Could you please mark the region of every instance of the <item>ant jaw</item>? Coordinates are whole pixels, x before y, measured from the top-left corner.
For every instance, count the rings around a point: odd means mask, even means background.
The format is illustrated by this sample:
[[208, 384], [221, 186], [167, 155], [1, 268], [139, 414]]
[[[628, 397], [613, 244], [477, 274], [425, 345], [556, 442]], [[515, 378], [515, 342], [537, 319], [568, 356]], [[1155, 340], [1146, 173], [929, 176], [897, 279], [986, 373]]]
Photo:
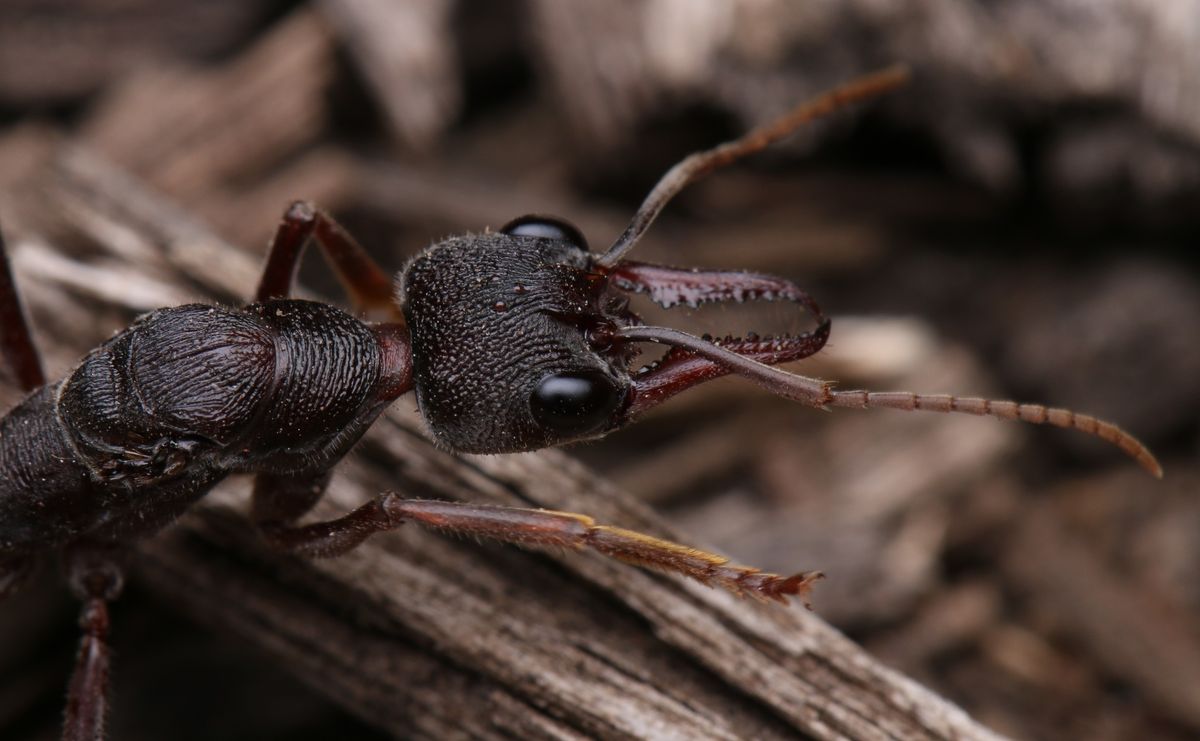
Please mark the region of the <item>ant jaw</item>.
[[682, 305], [695, 308], [702, 304], [718, 302], [773, 301], [790, 301], [800, 304], [819, 322], [823, 321], [824, 315], [814, 300], [792, 282], [773, 276], [755, 273], [675, 268], [632, 261], [623, 261], [609, 271], [608, 278], [615, 287], [626, 292], [645, 294], [655, 303], [666, 309]]
[[611, 269], [601, 269], [608, 285], [625, 292], [643, 294], [665, 309], [683, 305], [694, 308], [705, 303], [759, 301], [791, 301], [805, 308], [819, 324], [814, 330], [803, 334], [761, 338], [753, 334], [714, 340], [664, 328], [643, 326], [637, 316], [626, 310], [620, 318], [623, 325], [605, 333], [605, 349], [616, 348], [639, 342], [661, 342], [673, 346], [661, 359], [631, 374], [632, 385], [624, 412], [626, 422], [677, 394], [708, 380], [740, 371], [725, 360], [735, 356], [752, 365], [774, 365], [804, 358], [817, 353], [825, 344], [830, 334], [830, 321], [812, 298], [793, 283], [778, 277], [754, 273], [675, 268], [631, 261], [623, 261]]
[[[676, 344], [660, 359], [634, 373], [626, 414], [628, 419], [636, 417], [675, 395], [706, 381], [737, 372], [731, 366]], [[711, 340], [692, 338], [698, 342], [709, 342], [713, 348], [733, 353], [754, 362], [769, 366], [801, 359], [813, 355], [823, 347], [829, 338], [831, 323], [826, 317], [815, 331], [795, 336], [756, 338], [728, 338]], [[645, 327], [648, 332], [663, 328]]]

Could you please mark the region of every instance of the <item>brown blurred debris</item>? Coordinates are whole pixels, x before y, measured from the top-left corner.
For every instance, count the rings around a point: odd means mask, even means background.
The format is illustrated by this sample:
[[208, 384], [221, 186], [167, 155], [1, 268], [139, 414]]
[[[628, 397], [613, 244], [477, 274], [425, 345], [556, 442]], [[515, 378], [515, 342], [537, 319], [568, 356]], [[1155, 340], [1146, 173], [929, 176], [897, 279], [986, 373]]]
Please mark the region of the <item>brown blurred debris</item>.
[[979, 641], [982, 634], [997, 621], [1002, 603], [1001, 596], [993, 584], [971, 582], [950, 587], [938, 593], [901, 627], [890, 632], [885, 632], [868, 647], [873, 653], [889, 664], [904, 668], [926, 666], [953, 651], [962, 649]]
[[1113, 674], [1138, 687], [1162, 709], [1194, 729], [1200, 728], [1200, 640], [1187, 614], [1154, 593], [1108, 569], [1080, 543], [1063, 530], [1050, 510], [1043, 508], [1029, 514], [1018, 537], [1012, 543], [1006, 564], [1016, 586], [1029, 593], [1033, 609], [1055, 623], [1055, 628], [1066, 640], [1081, 643]]
[[194, 70], [159, 66], [131, 78], [103, 99], [80, 133], [85, 143], [177, 197], [197, 198], [225, 183], [261, 173], [316, 137], [323, 127], [326, 111], [323, 99], [332, 75], [332, 38], [316, 14], [302, 11], [279, 23], [253, 46], [220, 67]]
[[92, 92], [122, 75], [166, 60], [211, 58], [242, 41], [263, 18], [272, 3], [261, 0], [190, 0], [165, 3], [148, 0], [8, 0], [0, 5], [0, 101], [40, 104], [53, 103]]
[[453, 4], [447, 0], [412, 0], [400, 3], [389, 0], [323, 0], [322, 7], [356, 60], [376, 99], [381, 104], [388, 123], [397, 140], [413, 149], [425, 149], [441, 133], [461, 105], [454, 49], [446, 43]]
[[[543, 63], [577, 137], [596, 163], [617, 144], [636, 136], [641, 121], [668, 113], [682, 102], [703, 104], [730, 112], [746, 125], [775, 116], [790, 104], [869, 68], [901, 60], [915, 68], [915, 85], [881, 106], [890, 115], [929, 132], [959, 172], [998, 191], [1011, 191], [1048, 172], [1052, 189], [1067, 205], [1103, 195], [1106, 207], [1127, 210], [1164, 196], [1200, 191], [1200, 74], [1200, 7], [1186, 3], [1159, 3], [1137, 0], [1084, 4], [1066, 0], [1007, 0], [987, 3], [940, 0], [859, 0], [832, 4], [651, 0], [647, 2], [537, 1], [534, 5]], [[1023, 164], [1019, 131], [1045, 126], [1044, 159], [1031, 169]], [[1061, 165], [1101, 148], [1105, 155], [1089, 158], [1085, 173]], [[1130, 191], [1139, 196], [1139, 205], [1121, 199]]]
[[[1122, 420], [1122, 424], [1152, 438], [1196, 422], [1195, 410], [1200, 404], [1200, 304], [1200, 292], [1195, 281], [1166, 264], [1134, 255], [1082, 275], [1079, 271], [1061, 272], [1046, 268], [1032, 272], [1023, 295], [998, 297], [1005, 305], [1004, 317], [1028, 327], [1004, 346], [1003, 358], [1013, 378], [1039, 395], [1053, 394], [1063, 406], [1092, 409], [1098, 415]], [[1087, 446], [1089, 451], [1098, 452], [1098, 447]]]

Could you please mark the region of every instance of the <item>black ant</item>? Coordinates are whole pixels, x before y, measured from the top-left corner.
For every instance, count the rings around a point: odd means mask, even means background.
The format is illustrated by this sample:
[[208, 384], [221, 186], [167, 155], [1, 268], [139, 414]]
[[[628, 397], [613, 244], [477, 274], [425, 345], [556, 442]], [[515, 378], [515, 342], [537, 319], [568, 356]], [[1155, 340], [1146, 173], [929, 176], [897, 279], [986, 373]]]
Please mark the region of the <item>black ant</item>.
[[[408, 263], [398, 278], [398, 297], [390, 279], [336, 223], [304, 202], [291, 205], [276, 232], [253, 304], [237, 309], [193, 304], [150, 312], [91, 352], [64, 380], [47, 385], [0, 242], [0, 340], [5, 358], [28, 396], [0, 422], [0, 597], [13, 593], [43, 555], [61, 551], [71, 591], [83, 602], [81, 643], [68, 692], [64, 739], [100, 739], [104, 734], [109, 661], [107, 604], [122, 591], [124, 557], [134, 542], [163, 528], [230, 473], [255, 473], [251, 516], [271, 544], [311, 557], [332, 557], [349, 551], [370, 535], [410, 523], [524, 545], [583, 548], [762, 599], [804, 598], [819, 572], [781, 576], [734, 564], [722, 557], [562, 512], [408, 499], [388, 493], [333, 521], [296, 526], [322, 495], [334, 467], [390, 402], [412, 389], [434, 438], [452, 450], [478, 454], [523, 451], [603, 436], [687, 388], [733, 372], [779, 395], [817, 407], [882, 407], [972, 413], [1080, 429], [1117, 445], [1158, 477], [1162, 472], [1149, 450], [1113, 424], [1066, 410], [973, 398], [835, 390], [832, 384], [772, 367], [818, 353], [830, 335], [830, 321], [809, 296], [789, 281], [760, 274], [661, 267], [623, 259], [673, 196], [702, 175], [771, 144], [806, 122], [901, 85], [908, 73], [895, 67], [851, 82], [734, 141], [683, 159], [660, 180], [614, 245], [604, 254], [591, 253], [578, 229], [553, 217], [523, 216], [496, 232], [454, 237], [433, 245]], [[663, 307], [743, 300], [794, 301], [814, 316], [816, 329], [796, 336], [711, 341], [665, 327], [645, 326], [627, 306], [627, 293], [643, 293]], [[321, 246], [360, 314], [382, 320], [370, 323], [327, 304], [288, 298], [303, 248], [311, 238]], [[670, 346], [658, 362], [632, 372], [636, 342]]]

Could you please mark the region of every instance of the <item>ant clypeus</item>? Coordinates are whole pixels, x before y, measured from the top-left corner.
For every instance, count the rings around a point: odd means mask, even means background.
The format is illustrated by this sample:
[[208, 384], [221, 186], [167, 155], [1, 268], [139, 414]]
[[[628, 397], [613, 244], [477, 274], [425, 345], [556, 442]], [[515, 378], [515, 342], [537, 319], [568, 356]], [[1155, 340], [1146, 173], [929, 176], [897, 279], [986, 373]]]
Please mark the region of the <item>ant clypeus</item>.
[[[46, 384], [0, 242], [0, 347], [27, 397], [0, 422], [0, 598], [14, 592], [43, 554], [61, 551], [71, 589], [83, 602], [81, 644], [68, 691], [64, 739], [95, 739], [104, 735], [109, 660], [107, 603], [122, 590], [122, 558], [132, 543], [163, 528], [231, 472], [256, 474], [251, 514], [270, 544], [313, 557], [335, 556], [405, 522], [526, 545], [583, 548], [767, 600], [805, 595], [819, 572], [782, 576], [728, 563], [726, 558], [596, 522], [582, 514], [381, 496], [339, 519], [305, 526], [293, 524], [319, 500], [334, 467], [390, 402], [412, 389], [430, 429], [440, 443], [462, 453], [500, 453], [531, 450], [604, 435], [686, 389], [718, 376], [736, 373], [784, 397], [818, 407], [883, 407], [983, 414], [1083, 430], [1119, 446], [1155, 475], [1162, 473], [1150, 451], [1115, 425], [1063, 409], [952, 396], [834, 390], [833, 384], [771, 367], [818, 353], [829, 337], [830, 323], [810, 297], [788, 280], [751, 273], [668, 268], [623, 259], [673, 196], [702, 175], [767, 146], [810, 120], [902, 84], [908, 73], [897, 67], [851, 81], [737, 140], [685, 158], [660, 180], [614, 245], [604, 254], [590, 253], [579, 230], [553, 217], [523, 216], [495, 232], [455, 237], [437, 243], [410, 261], [398, 278], [398, 298], [388, 277], [334, 221], [303, 202], [290, 206], [274, 238], [253, 304], [237, 309], [193, 304], [150, 312], [93, 351], [61, 382]], [[741, 300], [794, 301], [814, 316], [816, 329], [796, 336], [711, 341], [665, 327], [645, 326], [626, 304], [630, 293], [643, 293], [662, 306]], [[288, 298], [303, 248], [311, 238], [321, 246], [360, 313], [387, 320], [368, 323], [327, 304]], [[669, 345], [659, 362], [632, 372], [635, 342]]]

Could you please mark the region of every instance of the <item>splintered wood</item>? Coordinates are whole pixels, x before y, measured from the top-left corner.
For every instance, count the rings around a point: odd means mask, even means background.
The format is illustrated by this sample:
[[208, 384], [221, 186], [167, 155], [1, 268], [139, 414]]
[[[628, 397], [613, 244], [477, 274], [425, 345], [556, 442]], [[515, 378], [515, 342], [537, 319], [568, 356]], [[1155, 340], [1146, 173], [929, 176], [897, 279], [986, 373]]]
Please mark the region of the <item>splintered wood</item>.
[[[1157, 483], [1107, 444], [1077, 433], [961, 415], [800, 408], [731, 378], [696, 387], [600, 443], [523, 456], [455, 457], [431, 444], [411, 396], [393, 406], [340, 468], [316, 516], [340, 515], [379, 493], [569, 511], [703, 548], [773, 572], [825, 571], [810, 597], [815, 611], [773, 608], [583, 553], [540, 553], [452, 540], [408, 526], [336, 560], [309, 562], [268, 552], [245, 521], [248, 481], [235, 477], [142, 550], [128, 592], [115, 607], [114, 738], [217, 737], [618, 738], [1190, 738], [1200, 731], [1200, 442], [1200, 286], [1191, 252], [1200, 182], [1198, 11], [1164, 3], [1080, 9], [1072, 0], [1007, 0], [983, 6], [904, 0], [819, 4], [582, 0], [503, 3], [486, 12], [445, 0], [185, 3], [169, 9], [139, 0], [44, 4], [25, 0], [0, 8], [0, 226], [52, 378], [146, 309], [191, 301], [244, 302], [256, 285], [265, 243], [290, 200], [313, 200], [336, 214], [389, 270], [444, 235], [485, 231], [526, 213], [556, 214], [577, 224], [598, 251], [615, 239], [652, 183], [681, 156], [734, 137], [808, 96], [882, 63], [908, 61], [917, 73], [908, 91], [804, 132], [780, 148], [692, 186], [665, 210], [632, 257], [665, 264], [783, 274], [811, 293], [834, 322], [828, 346], [796, 369], [846, 389], [909, 389], [947, 406], [940, 393], [1039, 402], [1114, 420], [1161, 454], [1167, 478]], [[0, 607], [0, 736], [53, 737], [76, 634], [73, 605], [46, 568], [36, 587]], [[662, 311], [635, 297], [633, 307], [655, 323], [712, 335], [806, 331], [791, 306], [754, 304]], [[335, 281], [316, 257], [305, 264], [300, 295], [341, 301]], [[0, 403], [8, 409], [20, 396], [3, 382]]]

